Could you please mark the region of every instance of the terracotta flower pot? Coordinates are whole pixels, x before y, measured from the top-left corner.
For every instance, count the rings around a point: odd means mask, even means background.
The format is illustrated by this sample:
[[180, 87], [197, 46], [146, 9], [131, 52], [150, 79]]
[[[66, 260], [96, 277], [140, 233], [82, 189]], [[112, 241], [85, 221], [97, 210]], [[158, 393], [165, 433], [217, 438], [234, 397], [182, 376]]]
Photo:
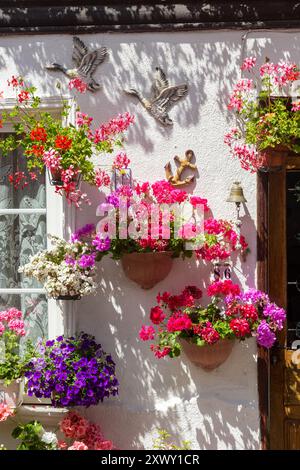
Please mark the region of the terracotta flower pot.
[[264, 150], [260, 152], [263, 156], [265, 161], [264, 165], [260, 168], [260, 171], [266, 172], [271, 171], [278, 170], [282, 169], [285, 161], [289, 153], [289, 149], [285, 146], [283, 145], [279, 145], [273, 148], [269, 147]]
[[186, 354], [190, 360], [192, 362], [197, 366], [203, 367], [202, 368], [207, 371], [210, 371], [216, 368], [226, 361], [229, 356], [230, 355], [234, 345], [234, 340], [224, 339], [211, 345], [199, 346], [187, 340], [183, 340], [182, 343], [183, 349]]
[[150, 289], [165, 278], [171, 270], [173, 261], [171, 252], [163, 252], [141, 253], [134, 252], [136, 253], [129, 253], [122, 256], [121, 261], [124, 272], [127, 277], [138, 284], [144, 289]]
[[0, 381], [0, 403], [5, 403], [11, 407], [12, 408], [16, 408], [21, 405], [22, 401], [23, 391], [23, 382], [15, 381], [13, 382], [9, 385], [5, 385], [3, 381]]

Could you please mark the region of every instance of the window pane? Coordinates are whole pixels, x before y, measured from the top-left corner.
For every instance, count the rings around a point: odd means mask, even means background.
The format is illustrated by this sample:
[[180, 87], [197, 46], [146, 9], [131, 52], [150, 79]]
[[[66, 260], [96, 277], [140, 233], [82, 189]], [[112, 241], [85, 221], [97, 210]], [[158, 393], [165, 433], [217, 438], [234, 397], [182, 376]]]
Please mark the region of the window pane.
[[16, 190], [14, 187], [9, 181], [8, 177], [16, 172], [24, 172], [28, 178], [28, 172], [26, 169], [26, 158], [22, 153], [22, 149], [12, 152], [11, 157], [4, 157], [0, 156], [0, 209], [10, 208], [25, 208], [29, 209], [34, 208], [46, 208], [46, 202], [45, 179], [45, 173], [38, 175], [38, 178], [35, 182], [28, 179], [29, 184], [22, 189], [22, 184]]
[[0, 288], [13, 288], [20, 287], [24, 288], [37, 287], [42, 287], [36, 280], [22, 276], [23, 274], [18, 273], [18, 267], [27, 263], [32, 255], [46, 248], [46, 218], [45, 214], [19, 214], [0, 215]]
[[22, 311], [26, 327], [26, 337], [29, 338], [36, 343], [39, 338], [48, 337], [48, 311], [47, 300], [44, 294], [29, 294], [0, 294], [0, 311], [11, 307], [15, 307]]

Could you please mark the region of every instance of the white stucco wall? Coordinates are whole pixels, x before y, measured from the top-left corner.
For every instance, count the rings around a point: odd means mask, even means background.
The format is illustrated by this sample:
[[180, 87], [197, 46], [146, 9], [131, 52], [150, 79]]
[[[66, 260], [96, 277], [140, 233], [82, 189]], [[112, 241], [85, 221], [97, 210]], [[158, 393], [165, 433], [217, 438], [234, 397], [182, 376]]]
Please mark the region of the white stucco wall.
[[[255, 176], [242, 171], [238, 163], [227, 156], [227, 149], [223, 143], [223, 136], [230, 124], [230, 117], [226, 109], [226, 100], [234, 80], [238, 77], [241, 55], [260, 55], [262, 61], [267, 55], [272, 61], [283, 57], [299, 62], [300, 45], [299, 34], [291, 32], [256, 32], [249, 35], [242, 50], [242, 32], [218, 32], [85, 35], [84, 39], [87, 44], [95, 46], [106, 45], [111, 49], [109, 61], [98, 69], [96, 77], [103, 85], [103, 89], [95, 94], [88, 94], [78, 97], [82, 110], [94, 116], [95, 121], [105, 121], [120, 112], [129, 111], [136, 115], [136, 123], [129, 132], [126, 146], [135, 178], [153, 181], [164, 178], [164, 164], [176, 154], [182, 155], [189, 147], [195, 152], [199, 173], [194, 193], [208, 198], [214, 216], [231, 218], [234, 214], [233, 206], [225, 202], [229, 188], [234, 180], [241, 180], [248, 203], [242, 212], [243, 232], [247, 237], [251, 251], [245, 264], [237, 263], [233, 277], [244, 287], [255, 286], [256, 242], [255, 220], [256, 212]], [[176, 292], [187, 284], [197, 284], [202, 287], [207, 283], [209, 269], [192, 261], [176, 260], [171, 275], [152, 290], [144, 291], [125, 278], [120, 266], [110, 259], [105, 259], [99, 268], [99, 281], [101, 285], [97, 296], [85, 298], [76, 304], [77, 309], [76, 320], [78, 329], [93, 333], [116, 360], [120, 389], [119, 396], [87, 411], [88, 417], [100, 423], [106, 436], [112, 439], [120, 449], [151, 447], [156, 428], [166, 428], [177, 438], [190, 440], [194, 449], [248, 449], [259, 448], [259, 420], [256, 371], [256, 347], [254, 341], [236, 345], [230, 359], [217, 370], [207, 373], [193, 366], [183, 354], [178, 360], [154, 360], [147, 344], [138, 340], [138, 332], [142, 323], [147, 321], [149, 309], [155, 302], [156, 292], [166, 289]], [[63, 76], [48, 73], [42, 68], [49, 60], [70, 64], [72, 43], [71, 36], [48, 36], [1, 37], [0, 42], [0, 89], [9, 75], [20, 74], [29, 79], [45, 95], [53, 94], [55, 79]], [[164, 128], [145, 112], [135, 99], [124, 94], [122, 88], [132, 86], [149, 94], [153, 70], [158, 65], [165, 70], [172, 83], [188, 82], [189, 96], [171, 111], [174, 128]], [[93, 201], [93, 206], [76, 213], [76, 223], [78, 227], [87, 222], [96, 221], [96, 208], [99, 197], [98, 191], [86, 187]]]

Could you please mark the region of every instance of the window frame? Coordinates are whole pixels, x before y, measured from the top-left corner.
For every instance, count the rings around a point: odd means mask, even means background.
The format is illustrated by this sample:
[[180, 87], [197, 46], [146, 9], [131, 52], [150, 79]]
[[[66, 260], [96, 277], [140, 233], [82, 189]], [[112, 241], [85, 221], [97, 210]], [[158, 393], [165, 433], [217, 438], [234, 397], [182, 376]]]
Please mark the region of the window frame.
[[[46, 205], [45, 209], [41, 208], [35, 209], [20, 209], [16, 208], [10, 209], [0, 209], [0, 215], [21, 214], [46, 214], [46, 234], [51, 234], [66, 239], [68, 239], [75, 228], [75, 209], [68, 204], [66, 200], [55, 193], [55, 187], [51, 186], [47, 173], [45, 176], [46, 192]], [[47, 298], [48, 310], [48, 338], [52, 339], [61, 334], [72, 335], [75, 333], [75, 307], [74, 302], [64, 302]], [[67, 125], [71, 124], [75, 125], [76, 108], [76, 104], [73, 98], [69, 96], [54, 96], [48, 97], [46, 96], [41, 99], [40, 109], [44, 112], [48, 112], [54, 115], [62, 110], [62, 100], [67, 102], [70, 107], [70, 113], [64, 124]], [[8, 294], [45, 293], [44, 288], [0, 288], [0, 294]], [[11, 98], [7, 98], [2, 101], [2, 107], [6, 112], [12, 110], [16, 103], [15, 99]], [[14, 131], [13, 125], [9, 123], [5, 123], [0, 131], [0, 134]], [[47, 237], [47, 249], [52, 246]]]

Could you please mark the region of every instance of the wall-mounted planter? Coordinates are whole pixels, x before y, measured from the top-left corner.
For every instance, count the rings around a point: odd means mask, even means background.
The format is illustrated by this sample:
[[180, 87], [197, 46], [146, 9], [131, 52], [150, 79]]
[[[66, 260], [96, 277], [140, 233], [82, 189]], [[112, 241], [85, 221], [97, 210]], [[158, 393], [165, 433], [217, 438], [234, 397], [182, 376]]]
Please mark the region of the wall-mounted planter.
[[16, 408], [21, 405], [23, 398], [23, 382], [21, 381], [14, 381], [9, 385], [5, 385], [3, 381], [1, 379], [0, 382], [0, 403], [5, 403], [8, 405], [12, 408]]
[[150, 289], [165, 278], [167, 277], [172, 267], [173, 261], [171, 252], [162, 252], [140, 253], [128, 253], [122, 256], [121, 261], [124, 272], [127, 277], [139, 285], [144, 289]]
[[259, 169], [261, 170], [259, 171], [266, 172], [279, 171], [283, 168], [284, 162], [287, 157], [289, 153], [289, 149], [286, 146], [282, 145], [278, 145], [277, 147], [271, 148], [272, 147], [267, 148], [263, 151], [265, 159], [265, 165]]
[[227, 360], [233, 348], [234, 344], [234, 340], [224, 339], [218, 341], [212, 345], [198, 346], [194, 343], [187, 340], [182, 340], [182, 346], [184, 351], [188, 357], [191, 362], [207, 371], [211, 371], [218, 367]]
[[54, 299], [59, 300], [65, 301], [68, 300], [76, 301], [81, 299], [81, 296], [79, 295], [61, 295], [59, 296]]

